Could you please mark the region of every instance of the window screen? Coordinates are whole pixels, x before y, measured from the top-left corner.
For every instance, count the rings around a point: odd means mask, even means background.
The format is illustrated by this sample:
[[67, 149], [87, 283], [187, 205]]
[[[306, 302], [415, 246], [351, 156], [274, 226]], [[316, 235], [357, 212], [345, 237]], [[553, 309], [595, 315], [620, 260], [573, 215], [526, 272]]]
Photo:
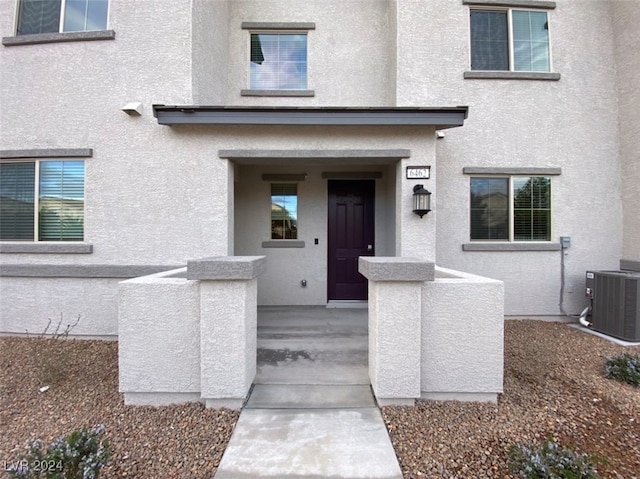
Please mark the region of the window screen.
[[0, 168], [0, 240], [34, 240], [35, 179], [35, 163], [1, 163]]
[[509, 70], [508, 30], [507, 15], [507, 11], [471, 11], [471, 66], [473, 70]]

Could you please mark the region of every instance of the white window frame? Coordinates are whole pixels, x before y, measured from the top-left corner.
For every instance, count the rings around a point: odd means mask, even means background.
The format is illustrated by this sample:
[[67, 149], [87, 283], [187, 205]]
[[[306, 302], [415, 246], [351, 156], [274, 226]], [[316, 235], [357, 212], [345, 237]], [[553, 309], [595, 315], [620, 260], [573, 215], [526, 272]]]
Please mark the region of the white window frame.
[[[27, 240], [12, 240], [2, 239], [1, 242], [5, 243], [28, 244], [38, 243], [41, 244], [76, 244], [86, 242], [86, 224], [84, 221], [86, 218], [86, 160], [61, 158], [49, 159], [15, 159], [0, 161], [2, 164], [25, 163], [35, 163], [34, 182], [34, 216], [33, 239]], [[39, 222], [40, 216], [40, 165], [47, 162], [72, 162], [83, 163], [85, 167], [83, 179], [83, 240], [63, 240], [59, 241], [45, 240], [40, 240]]]
[[[472, 174], [469, 180], [469, 201], [471, 193], [471, 182], [475, 179], [508, 179], [508, 239], [475, 239], [471, 238], [471, 204], [469, 204], [469, 239], [471, 243], [523, 244], [533, 244], [537, 243], [546, 244], [553, 242], [553, 199], [552, 176], [543, 174], [501, 175], [492, 175]], [[549, 211], [549, 240], [514, 240], [514, 218], [515, 212], [514, 199], [514, 181], [517, 179], [529, 179], [532, 178], [548, 178], [550, 186]]]
[[[247, 90], [242, 90], [246, 92], [264, 91], [289, 92], [294, 95], [301, 92], [310, 92], [309, 87], [309, 30], [305, 29], [289, 30], [285, 29], [281, 30], [255, 29], [256, 30], [248, 30], [249, 36], [249, 46], [246, 59], [247, 71]], [[306, 38], [306, 59], [305, 88], [291, 89], [284, 89], [280, 88], [270, 89], [264, 89], [254, 88], [251, 84], [251, 36], [255, 34], [256, 35], [304, 35]]]
[[[97, 31], [103, 31], [109, 29], [109, 23], [111, 6], [112, 0], [108, 0], [107, 5], [105, 28], [100, 30], [78, 30], [68, 31], [64, 30], [64, 23], [66, 11], [66, 6], [67, 0], [61, 0], [58, 27], [58, 32], [48, 32], [51, 33], [75, 33]], [[29, 35], [31, 34], [19, 34], [18, 30], [20, 23], [20, 19], [22, 3], [22, 0], [16, 0], [16, 7], [14, 19], [14, 31], [17, 36], [22, 36]], [[85, 17], [85, 28], [86, 26], [86, 15]]]
[[[472, 72], [476, 72], [489, 71], [494, 72], [531, 73], [549, 73], [553, 72], [552, 50], [552, 39], [549, 15], [549, 11], [545, 9], [492, 6], [474, 6], [469, 9], [468, 21], [469, 45], [469, 67]], [[507, 13], [507, 25], [508, 37], [507, 44], [509, 55], [509, 70], [473, 70], [472, 65], [471, 19], [471, 11], [489, 11], [498, 12], [503, 11]], [[512, 13], [515, 11], [534, 12], [545, 13], [547, 17], [548, 52], [549, 66], [548, 71], [514, 70], [515, 61], [515, 57], [513, 39], [513, 30]]]

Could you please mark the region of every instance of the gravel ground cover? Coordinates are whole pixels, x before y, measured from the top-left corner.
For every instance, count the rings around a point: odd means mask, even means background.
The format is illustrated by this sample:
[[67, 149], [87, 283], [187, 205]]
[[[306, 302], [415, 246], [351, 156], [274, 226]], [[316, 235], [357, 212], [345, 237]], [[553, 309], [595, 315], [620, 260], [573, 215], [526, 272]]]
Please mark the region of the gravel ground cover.
[[[118, 390], [117, 343], [79, 340], [61, 341], [5, 337], [0, 340], [0, 478], [5, 464], [17, 460], [30, 441], [41, 439], [48, 443], [62, 435], [84, 426], [92, 428], [102, 424], [106, 426], [106, 436], [112, 448], [112, 461], [102, 472], [100, 477], [161, 478], [211, 478], [216, 470], [240, 413], [224, 409], [208, 410], [199, 404], [153, 408], [125, 406]], [[53, 360], [65, 370], [59, 371], [58, 366], [44, 367], [45, 363]], [[42, 394], [38, 389], [44, 385], [50, 385], [50, 389]], [[45, 379], [58, 379], [53, 385]]]
[[505, 369], [504, 392], [500, 397], [497, 405], [448, 402], [420, 402], [416, 408], [398, 407], [384, 407], [383, 414], [405, 478], [452, 478], [509, 477], [508, 450], [512, 444], [538, 444], [551, 437], [565, 447], [603, 459], [606, 463], [597, 467], [602, 478], [640, 478], [640, 389], [604, 378], [603, 372], [606, 358], [625, 352], [639, 354], [640, 347], [624, 347], [575, 329], [566, 324], [535, 321], [505, 321]]
[[[640, 478], [640, 389], [605, 379], [602, 372], [606, 358], [623, 352], [640, 353], [640, 347], [625, 348], [561, 324], [535, 321], [507, 321], [505, 331], [505, 385], [497, 405], [447, 402], [420, 402], [417, 407], [384, 407], [383, 414], [405, 478], [454, 478], [509, 477], [507, 452], [510, 445], [536, 443], [552, 436], [563, 446], [603, 458], [608, 463], [597, 467], [603, 478]], [[212, 478], [238, 418], [238, 413], [227, 410], [208, 410], [197, 404], [156, 408], [124, 406], [117, 385], [117, 343], [72, 340], [61, 342], [33, 339], [0, 337], [0, 466], [15, 461], [30, 441], [41, 439], [47, 442], [84, 426], [93, 427], [104, 424], [113, 452], [113, 460], [100, 477], [167, 478]], [[46, 393], [38, 391], [44, 384], [51, 387]]]

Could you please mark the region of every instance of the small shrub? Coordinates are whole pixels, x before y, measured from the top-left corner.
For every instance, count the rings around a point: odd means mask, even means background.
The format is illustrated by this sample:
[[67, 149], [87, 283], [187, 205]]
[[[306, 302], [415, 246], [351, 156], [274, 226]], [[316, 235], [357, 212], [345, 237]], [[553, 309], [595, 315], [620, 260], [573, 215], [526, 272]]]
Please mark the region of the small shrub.
[[640, 387], [640, 358], [637, 354], [635, 356], [626, 353], [610, 358], [608, 358], [605, 367], [605, 378], [613, 379], [630, 384], [636, 387]]
[[105, 430], [103, 425], [93, 430], [82, 429], [73, 432], [67, 436], [61, 436], [45, 449], [40, 440], [31, 443], [27, 454], [19, 459], [8, 471], [10, 477], [18, 478], [81, 479], [97, 479], [102, 468], [109, 462], [111, 453], [108, 441], [102, 438]]
[[599, 476], [589, 456], [578, 454], [571, 450], [562, 448], [552, 440], [548, 440], [540, 446], [531, 448], [518, 445], [512, 446], [509, 451], [511, 470], [518, 477], [525, 479], [598, 479]]
[[37, 369], [38, 380], [43, 384], [48, 385], [54, 385], [60, 383], [67, 375], [71, 365], [71, 358], [66, 341], [70, 333], [80, 320], [80, 315], [73, 324], [68, 324], [62, 330], [63, 317], [61, 314], [60, 319], [54, 329], [50, 330], [52, 323], [51, 318], [43, 331], [32, 338], [27, 330], [27, 337], [31, 338], [29, 353]]

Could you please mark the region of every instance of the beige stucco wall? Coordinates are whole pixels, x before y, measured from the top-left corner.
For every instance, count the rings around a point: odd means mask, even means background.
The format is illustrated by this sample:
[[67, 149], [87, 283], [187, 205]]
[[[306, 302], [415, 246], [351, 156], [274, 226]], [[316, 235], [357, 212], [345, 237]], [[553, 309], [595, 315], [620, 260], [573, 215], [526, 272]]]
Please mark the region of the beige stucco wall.
[[[435, 144], [431, 129], [347, 128], [309, 128], [285, 131], [279, 128], [246, 128], [246, 134], [239, 138], [239, 129], [224, 137], [218, 136], [222, 150], [240, 148], [244, 145], [259, 145], [261, 150], [291, 149], [298, 152], [319, 149], [339, 150], [378, 149], [410, 149], [411, 157], [405, 160], [385, 160], [382, 164], [361, 158], [331, 160], [308, 159], [283, 162], [277, 159], [263, 158], [256, 164], [239, 164], [235, 170], [235, 236], [234, 255], [267, 255], [267, 272], [258, 279], [258, 303], [265, 305], [320, 305], [326, 303], [327, 279], [327, 179], [322, 178], [322, 172], [381, 172], [383, 177], [376, 180], [376, 208], [375, 252], [377, 256], [410, 255], [430, 260], [435, 254], [435, 220], [429, 215], [422, 220], [412, 213], [412, 188], [416, 181], [404, 178], [404, 167], [408, 164], [433, 164]], [[299, 239], [305, 242], [304, 248], [262, 248], [262, 242], [270, 240], [270, 182], [261, 180], [264, 173], [272, 174], [283, 173], [307, 174], [306, 180], [298, 182]], [[303, 279], [307, 281], [307, 287], [300, 286]], [[316, 237], [320, 244], [313, 244]]]
[[[397, 224], [381, 233], [395, 254], [434, 260], [441, 265], [505, 281], [506, 315], [557, 314], [561, 277], [561, 252], [464, 252], [460, 246], [469, 241], [469, 177], [462, 173], [463, 166], [526, 167], [560, 167], [563, 174], [553, 178], [553, 240], [571, 235], [572, 247], [565, 252], [565, 310], [578, 313], [584, 306], [584, 272], [588, 269], [618, 269], [620, 257], [639, 261], [638, 184], [637, 149], [634, 142], [639, 123], [637, 108], [637, 49], [637, 2], [594, 0], [586, 2], [559, 0], [549, 14], [553, 71], [561, 73], [560, 81], [500, 80], [464, 80], [469, 61], [468, 6], [449, 0], [365, 0], [309, 2], [300, 0], [232, 1], [187, 0], [123, 2], [113, 0], [108, 24], [116, 33], [116, 40], [0, 47], [0, 98], [0, 149], [93, 148], [93, 157], [86, 160], [86, 241], [94, 246], [93, 254], [1, 254], [3, 264], [183, 264], [187, 259], [228, 254], [243, 243], [235, 238], [233, 198], [238, 199], [232, 164], [216, 156], [221, 148], [341, 149], [400, 148], [412, 150], [412, 158], [396, 165], [394, 183], [386, 183], [387, 206], [397, 199], [394, 211], [385, 213]], [[337, 128], [160, 127], [151, 112], [151, 104], [198, 104], [332, 106], [394, 105], [403, 106], [470, 106], [465, 127], [447, 130], [445, 138], [435, 141], [428, 131], [373, 131]], [[241, 22], [315, 22], [316, 29], [309, 31], [309, 87], [316, 95], [308, 98], [241, 97], [248, 80], [248, 32], [241, 29]], [[424, 183], [433, 194], [434, 211], [421, 220], [410, 212], [411, 185], [402, 179], [404, 165], [431, 164], [432, 179]], [[0, 36], [13, 35], [16, 1], [0, 0]], [[119, 109], [131, 100], [144, 103], [142, 117], [130, 117]], [[313, 281], [322, 279], [317, 262]]]
[[118, 334], [118, 300], [117, 291], [119, 279], [115, 278], [42, 278], [20, 277], [16, 278], [2, 277], [0, 281], [0, 332], [22, 335], [32, 335], [62, 333], [70, 325], [69, 334], [73, 336], [94, 337], [101, 339], [116, 339]]
[[229, 20], [230, 0], [192, 0], [192, 52], [191, 63], [192, 75], [193, 103], [201, 105], [213, 105], [224, 104], [226, 97], [228, 68], [226, 66], [229, 60]]
[[639, 190], [640, 178], [640, 149], [638, 145], [638, 133], [640, 129], [640, 52], [640, 2], [613, 0], [611, 4], [612, 22], [615, 35], [614, 39], [619, 110], [621, 169], [622, 182], [623, 216], [623, 259], [640, 262], [640, 194]]
[[469, 242], [469, 176], [462, 173], [463, 167], [560, 167], [563, 173], [552, 179], [552, 240], [557, 243], [560, 236], [571, 236], [572, 245], [565, 255], [565, 311], [579, 313], [587, 303], [584, 297], [584, 275], [586, 269], [617, 269], [622, 251], [622, 218], [616, 70], [613, 48], [613, 34], [608, 0], [583, 2], [558, 1], [555, 9], [548, 11], [553, 71], [561, 74], [560, 81], [464, 79], [463, 74], [469, 68], [469, 6], [446, 0], [421, 1], [410, 0], [398, 3], [398, 58], [397, 95], [399, 105], [469, 105], [469, 117], [464, 127], [446, 131], [446, 137], [437, 142], [437, 182], [439, 194], [435, 197], [437, 216], [437, 265], [503, 280], [505, 285], [506, 315], [557, 315], [561, 282], [561, 252], [464, 252], [460, 246]]
[[[0, 149], [93, 148], [93, 157], [86, 160], [85, 189], [85, 241], [95, 246], [91, 255], [48, 255], [2, 254], [2, 261], [7, 263], [92, 264], [184, 264], [185, 258], [227, 254], [228, 246], [227, 209], [228, 189], [226, 164], [213, 161], [215, 146], [186, 141], [169, 128], [158, 126], [151, 110], [152, 103], [183, 104], [192, 102], [192, 1], [180, 0], [173, 2], [111, 2], [108, 26], [116, 31], [116, 40], [0, 47], [1, 75]], [[15, 1], [3, 0], [0, 4], [0, 36], [12, 35]], [[142, 101], [144, 111], [140, 117], [129, 116], [120, 109], [130, 101]]]
[[[327, 0], [319, 1], [293, 0], [283, 2], [279, 0], [234, 0], [230, 3], [229, 22], [229, 55], [227, 93], [227, 104], [260, 105], [290, 105], [381, 106], [390, 105], [394, 95], [392, 84], [387, 81], [391, 72], [395, 34], [393, 27], [393, 12], [387, 0], [350, 0], [347, 4], [342, 0]], [[316, 93], [312, 98], [269, 98], [241, 97], [240, 91], [249, 87], [249, 30], [240, 29], [242, 22], [315, 22], [315, 29], [308, 31], [308, 88]]]

